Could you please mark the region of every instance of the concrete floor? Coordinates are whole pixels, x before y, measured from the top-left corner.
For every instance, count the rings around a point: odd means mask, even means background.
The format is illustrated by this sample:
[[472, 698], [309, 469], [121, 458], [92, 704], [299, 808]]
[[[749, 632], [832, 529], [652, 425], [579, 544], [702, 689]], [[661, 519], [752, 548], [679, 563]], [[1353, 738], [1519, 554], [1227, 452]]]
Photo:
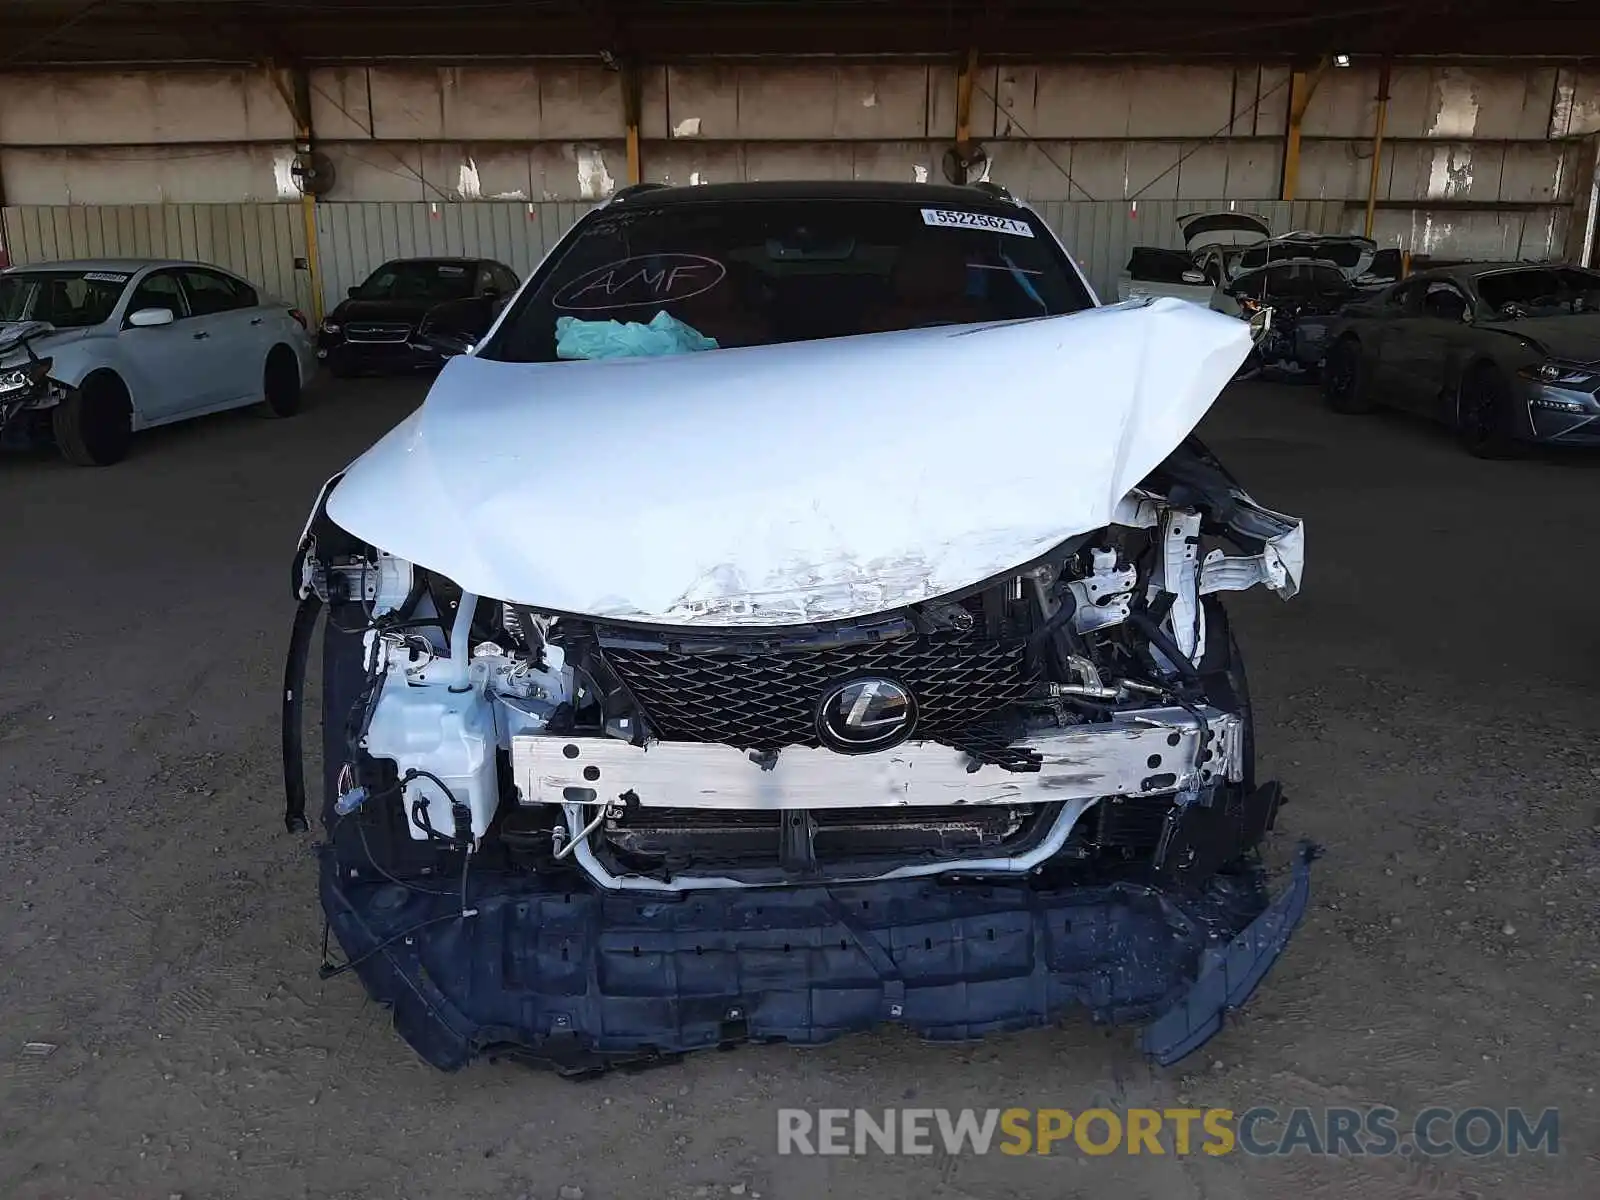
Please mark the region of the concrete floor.
[[[1483, 463], [1459, 453], [1445, 433], [1397, 417], [1336, 418], [1307, 389], [1246, 385], [1225, 396], [1204, 431], [1260, 500], [1307, 518], [1310, 566], [1300, 599], [1244, 596], [1235, 608], [1257, 698], [1264, 769], [1284, 779], [1291, 798], [1271, 847], [1278, 864], [1302, 835], [1327, 845], [1306, 927], [1237, 1023], [1176, 1071], [1153, 1071], [1132, 1053], [1130, 1034], [1078, 1024], [961, 1047], [925, 1047], [891, 1031], [808, 1052], [775, 1047], [701, 1056], [680, 1067], [577, 1085], [519, 1068], [482, 1065], [450, 1077], [420, 1066], [350, 977], [318, 983], [319, 922], [307, 844], [282, 833], [276, 712], [289, 617], [288, 558], [317, 486], [421, 397], [420, 383], [345, 384], [291, 423], [229, 415], [140, 437], [131, 460], [110, 471], [73, 470], [46, 456], [0, 459], [6, 552], [0, 599], [0, 881], [0, 1194], [10, 1198], [455, 1197], [616, 1200], [740, 1195], [974, 1200], [1007, 1197], [1546, 1197], [1590, 1195], [1597, 1170], [1600, 821], [1597, 705], [1600, 458]], [[1512, 1159], [1141, 1157], [778, 1158], [775, 1109], [785, 1106], [1175, 1106], [1352, 1105], [1561, 1108], [1561, 1156]]]

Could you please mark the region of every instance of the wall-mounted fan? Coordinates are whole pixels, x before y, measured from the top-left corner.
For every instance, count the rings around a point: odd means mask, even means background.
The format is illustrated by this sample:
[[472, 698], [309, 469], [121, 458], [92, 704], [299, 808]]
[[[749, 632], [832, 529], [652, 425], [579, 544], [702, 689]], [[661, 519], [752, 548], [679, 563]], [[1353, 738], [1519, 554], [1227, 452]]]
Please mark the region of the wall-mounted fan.
[[297, 153], [291, 166], [291, 175], [296, 185], [303, 194], [320, 197], [330, 192], [335, 184], [336, 174], [333, 162], [326, 154], [314, 150]]
[[981, 144], [974, 142], [949, 146], [943, 155], [942, 164], [943, 173], [948, 182], [958, 185], [965, 185], [981, 180], [984, 176], [988, 162], [987, 153]]

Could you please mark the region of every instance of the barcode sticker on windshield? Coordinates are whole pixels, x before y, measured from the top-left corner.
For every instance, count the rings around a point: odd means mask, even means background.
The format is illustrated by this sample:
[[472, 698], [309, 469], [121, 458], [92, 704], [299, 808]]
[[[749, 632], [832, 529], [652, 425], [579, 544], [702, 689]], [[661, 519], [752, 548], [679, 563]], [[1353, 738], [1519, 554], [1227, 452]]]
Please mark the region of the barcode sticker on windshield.
[[1035, 235], [1029, 224], [1025, 221], [1001, 217], [983, 213], [930, 209], [921, 209], [923, 222], [929, 226], [950, 227], [986, 230], [1031, 238]]
[[126, 283], [129, 278], [128, 274], [123, 274], [107, 272], [87, 272], [81, 277], [85, 280], [121, 284]]

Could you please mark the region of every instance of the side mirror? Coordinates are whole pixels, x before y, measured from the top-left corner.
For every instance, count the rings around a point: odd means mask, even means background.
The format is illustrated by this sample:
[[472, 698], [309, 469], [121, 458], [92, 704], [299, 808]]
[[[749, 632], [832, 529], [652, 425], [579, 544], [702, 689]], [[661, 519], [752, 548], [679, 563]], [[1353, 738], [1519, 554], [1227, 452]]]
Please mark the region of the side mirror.
[[1184, 284], [1197, 285], [1201, 285], [1207, 282], [1206, 277], [1203, 272], [1194, 269], [1184, 270], [1181, 274], [1181, 280]]
[[426, 330], [419, 332], [411, 343], [413, 348], [431, 352], [443, 358], [450, 358], [471, 353], [475, 348], [476, 342], [471, 336], [460, 332]]
[[1251, 337], [1253, 342], [1259, 345], [1271, 330], [1273, 314], [1274, 310], [1270, 307], [1261, 307], [1250, 318], [1248, 323]]
[[360, 290], [360, 286], [352, 286], [347, 289], [347, 297], [352, 299], [357, 298]]
[[127, 318], [129, 325], [135, 327], [150, 327], [171, 325], [175, 319], [173, 311], [167, 308], [148, 307], [134, 311]]

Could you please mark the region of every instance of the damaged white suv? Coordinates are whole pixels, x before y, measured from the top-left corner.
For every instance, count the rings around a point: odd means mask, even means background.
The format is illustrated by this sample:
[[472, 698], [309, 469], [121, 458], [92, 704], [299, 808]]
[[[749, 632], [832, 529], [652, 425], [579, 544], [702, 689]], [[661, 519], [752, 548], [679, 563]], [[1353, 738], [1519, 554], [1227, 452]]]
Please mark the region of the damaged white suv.
[[1271, 965], [1305, 908], [1310, 848], [1298, 855], [1288, 888], [1270, 900], [1256, 852], [1281, 793], [1254, 778], [1251, 702], [1220, 594], [1262, 584], [1288, 598], [1301, 583], [1302, 525], [1255, 503], [1190, 433], [1250, 349], [1247, 325], [1172, 299], [1102, 308], [1044, 222], [998, 189], [831, 183], [628, 189], [573, 227], [478, 345], [448, 364], [423, 405], [324, 488], [301, 540], [284, 718], [289, 829], [306, 829], [300, 696], [321, 627], [322, 905], [352, 968], [426, 1060], [450, 1069], [486, 1052], [587, 1071], [746, 1040], [815, 1042], [890, 1020], [940, 1040], [1041, 1024], [1078, 1005], [1102, 1021], [1145, 1022], [1143, 1050], [1166, 1063], [1205, 1041]]

